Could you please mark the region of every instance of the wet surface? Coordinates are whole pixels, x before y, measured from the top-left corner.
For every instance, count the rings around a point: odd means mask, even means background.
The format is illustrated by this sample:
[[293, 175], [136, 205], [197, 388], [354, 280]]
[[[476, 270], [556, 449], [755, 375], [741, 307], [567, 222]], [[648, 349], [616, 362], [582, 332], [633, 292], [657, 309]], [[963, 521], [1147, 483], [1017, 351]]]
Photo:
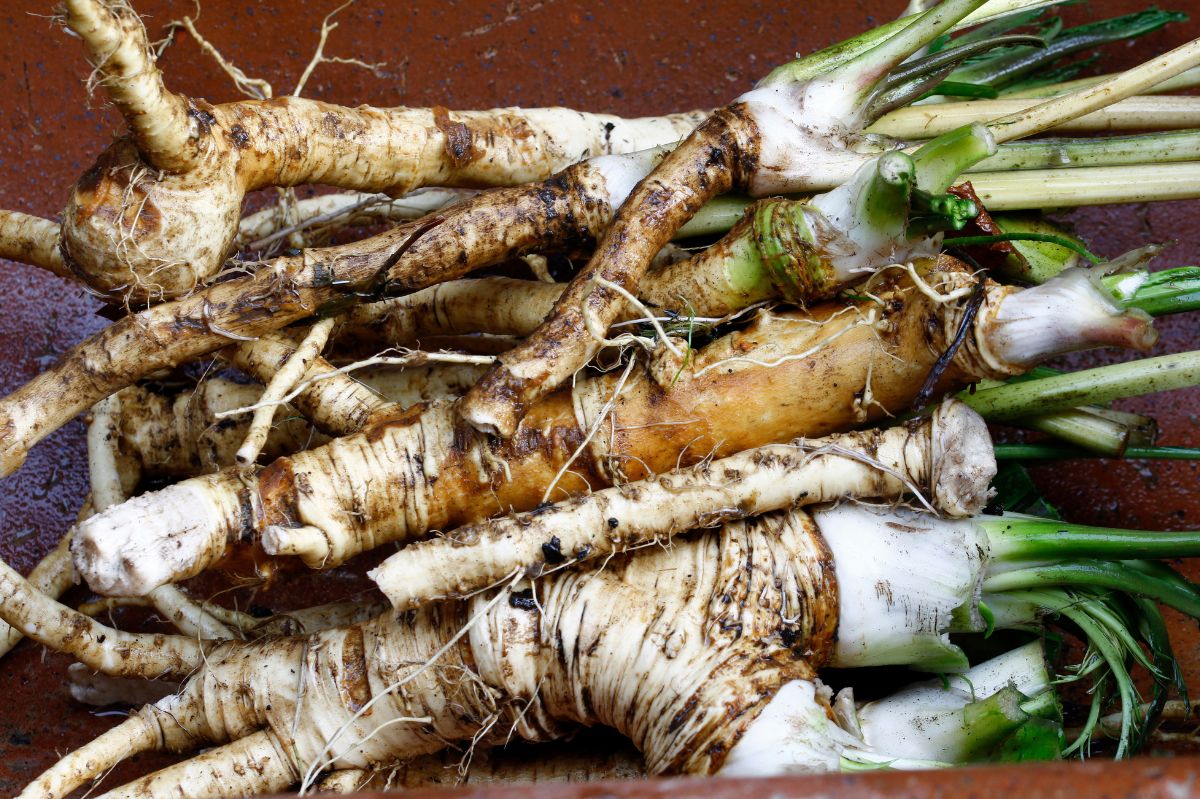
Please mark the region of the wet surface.
[[[532, 0], [392, 3], [364, 0], [342, 13], [325, 52], [385, 64], [375, 73], [341, 64], [321, 64], [308, 82], [307, 97], [350, 104], [474, 107], [560, 104], [633, 116], [706, 106], [730, 99], [791, 54], [815, 49], [893, 16], [903, 3], [860, 0], [817, 0], [773, 10], [752, 2], [633, 3], [615, 2], [574, 3]], [[88, 70], [78, 43], [46, 18], [54, 3], [8, 0], [0, 11], [6, 57], [0, 64], [0, 207], [55, 217], [64, 205], [70, 187], [122, 125], [99, 93], [89, 101], [84, 83]], [[1116, 463], [1106, 461], [1037, 467], [1038, 483], [1069, 520], [1146, 528], [1200, 528], [1200, 464]], [[74, 705], [64, 689], [67, 660], [26, 644], [0, 662], [0, 792], [18, 787], [62, 753], [115, 723]], [[105, 325], [96, 302], [75, 286], [26, 266], [3, 263], [0, 278], [0, 392], [7, 394], [67, 348]], [[0, 555], [26, 572], [69, 525], [86, 491], [83, 427], [76, 421], [33, 450], [25, 467], [0, 488]], [[321, 18], [340, 3], [333, 0], [259, 3], [207, 0], [197, 26], [248, 75], [269, 79], [281, 95], [292, 88], [316, 45]], [[1118, 769], [967, 772], [960, 776], [873, 776], [852, 795], [998, 795], [1042, 786], [1040, 795], [1063, 795], [1085, 789], [1093, 795], [1160, 795], [1186, 786], [1187, 764], [1140, 765]], [[1093, 209], [1067, 215], [1098, 253], [1113, 255], [1151, 241], [1176, 241], [1159, 266], [1200, 263], [1200, 202], [1180, 202], [1157, 205]], [[237, 99], [231, 81], [182, 33], [160, 61], [170, 88], [214, 102]], [[1200, 446], [1200, 391], [1121, 402], [1124, 409], [1152, 413], [1159, 419], [1164, 444]], [[1110, 48], [1101, 65], [1109, 71], [1136, 63], [1139, 53], [1160, 51], [1200, 34], [1200, 23], [1194, 21], [1145, 37], [1143, 46]], [[1161, 322], [1162, 338], [1153, 355], [1200, 346], [1194, 316]], [[347, 569], [293, 589], [309, 602], [344, 596], [359, 585]], [[134, 0], [156, 38], [170, 19], [195, 12], [191, 1]], [[1200, 636], [1173, 615], [1177, 646], [1191, 684], [1200, 692]], [[1142, 7], [1131, 0], [1084, 3], [1070, 13], [1076, 19], [1103, 17]], [[775, 782], [770, 788], [783, 794], [847, 789], [847, 781]], [[710, 787], [655, 785], [621, 788], [622, 796], [680, 791], [712, 795]], [[1082, 367], [1122, 359], [1120, 354], [1099, 353], [1068, 359], [1064, 365]], [[146, 770], [148, 757], [112, 778]]]

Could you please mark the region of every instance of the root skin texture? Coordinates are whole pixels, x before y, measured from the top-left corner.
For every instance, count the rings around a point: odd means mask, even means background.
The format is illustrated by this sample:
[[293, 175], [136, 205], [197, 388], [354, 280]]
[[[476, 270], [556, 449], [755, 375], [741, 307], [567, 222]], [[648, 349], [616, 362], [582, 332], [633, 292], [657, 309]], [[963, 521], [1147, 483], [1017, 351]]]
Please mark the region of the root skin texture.
[[651, 262], [674, 235], [708, 200], [746, 182], [758, 163], [758, 129], [745, 104], [736, 103], [715, 113], [635, 188], [609, 226], [587, 266], [572, 281], [543, 325], [519, 346], [504, 354], [496, 365], [464, 399], [459, 412], [476, 429], [510, 439], [530, 405], [565, 381], [597, 352], [601, 344], [587, 335], [588, 315], [604, 330], [614, 322], [624, 303], [619, 293], [596, 284], [600, 278], [634, 293]]
[[702, 111], [635, 120], [558, 108], [451, 112], [444, 108], [348, 108], [291, 96], [214, 105], [168, 92], [154, 61], [143, 25], [124, 0], [70, 0], [67, 22], [84, 40], [104, 86], [130, 126], [132, 137], [116, 141], [79, 180], [64, 211], [63, 252], [69, 269], [100, 293], [135, 301], [158, 300], [190, 291], [216, 273], [234, 244], [244, 194], [260, 188], [314, 183], [400, 196], [422, 186], [467, 187], [508, 186], [541, 180], [584, 159], [672, 144], [685, 136], [705, 117]]
[[[253, 275], [218, 283], [178, 300], [160, 304], [124, 318], [71, 350], [55, 365], [0, 401], [0, 474], [9, 474], [21, 465], [29, 447], [102, 398], [146, 376], [225, 347], [232, 340], [248, 340], [319, 313], [329, 313], [364, 300], [415, 291], [525, 253], [578, 246], [604, 228], [629, 186], [629, 163], [616, 158], [616, 167], [602, 158], [579, 164], [540, 184], [491, 192], [449, 208], [434, 220], [409, 223], [382, 234], [347, 245], [312, 250], [268, 261]], [[642, 175], [659, 156], [650, 152], [632, 171]], [[200, 199], [189, 198], [191, 205], [203, 205]]]
[[197, 668], [203, 660], [203, 648], [198, 640], [186, 637], [155, 634], [136, 634], [114, 630], [60, 604], [38, 591], [6, 564], [0, 562], [0, 616], [11, 626], [33, 640], [58, 651], [68, 652], [90, 668], [112, 675], [148, 677], [167, 676], [182, 677]]
[[674, 534], [787, 507], [856, 498], [892, 500], [915, 491], [925, 494], [938, 510], [953, 516], [975, 515], [983, 509], [995, 466], [985, 422], [960, 403], [949, 402], [935, 412], [933, 419], [911, 426], [836, 435], [821, 439], [763, 447], [646, 480], [610, 488], [551, 507], [461, 528], [448, 536], [417, 543], [390, 557], [369, 574], [397, 609], [412, 609], [430, 600], [466, 596], [518, 572], [534, 578], [567, 562], [599, 557], [653, 542], [667, 544]]
[[[720, 768], [730, 750], [782, 685], [794, 680], [810, 680], [832, 650], [837, 616], [837, 589], [828, 551], [810, 518], [799, 512], [744, 521], [636, 558], [615, 560], [599, 573], [566, 572], [537, 582], [535, 603], [502, 589], [466, 602], [431, 605], [409, 613], [389, 613], [361, 624], [308, 636], [220, 645], [178, 694], [160, 702], [189, 742], [182, 750], [224, 744], [202, 756], [130, 785], [112, 796], [175, 796], [194, 772], [188, 763], [225, 774], [250, 751], [271, 754], [260, 784], [234, 780], [241, 794], [280, 789], [307, 773], [309, 782], [328, 769], [373, 768], [444, 749], [451, 742], [501, 743], [511, 734], [529, 741], [558, 739], [582, 725], [604, 724], [628, 736], [643, 753], [650, 773], [712, 774]], [[288, 740], [285, 754], [274, 742]]]
[[61, 277], [72, 278], [72, 274], [64, 264], [59, 247], [59, 225], [53, 221], [13, 211], [0, 211], [0, 259], [12, 260], [37, 266]]
[[[824, 435], [907, 409], [959, 328], [973, 276], [952, 260], [924, 266], [923, 293], [903, 269], [888, 270], [870, 289], [878, 301], [816, 306], [805, 313], [761, 314], [753, 324], [697, 351], [685, 369], [669, 359], [648, 370], [635, 369], [606, 414], [621, 377], [616, 373], [582, 379], [537, 404], [513, 439], [496, 442], [462, 424], [451, 404], [419, 405], [381, 425], [275, 462], [245, 481], [231, 473], [190, 480], [115, 507], [81, 525], [74, 550], [80, 575], [101, 594], [141, 595], [158, 584], [196, 574], [247, 542], [272, 540], [279, 549], [301, 554], [310, 566], [329, 567], [388, 541], [408, 541], [504, 512], [531, 510], [549, 493], [552, 500], [783, 440]], [[975, 324], [936, 385], [938, 395], [986, 377], [1006, 377], [1022, 370], [995, 358], [986, 347], [996, 311], [1014, 288], [989, 284]]]

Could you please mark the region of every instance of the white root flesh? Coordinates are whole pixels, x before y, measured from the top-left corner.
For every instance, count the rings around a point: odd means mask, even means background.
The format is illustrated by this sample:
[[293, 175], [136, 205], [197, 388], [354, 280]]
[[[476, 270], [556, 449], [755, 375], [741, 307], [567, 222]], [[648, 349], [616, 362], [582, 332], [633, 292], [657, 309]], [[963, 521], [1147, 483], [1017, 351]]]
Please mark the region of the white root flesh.
[[[397, 609], [411, 609], [433, 599], [466, 596], [518, 572], [534, 578], [565, 563], [600, 557], [655, 542], [668, 543], [674, 534], [783, 508], [853, 498], [891, 500], [914, 494], [950, 516], [970, 516], [982, 511], [996, 466], [984, 420], [960, 402], [947, 402], [920, 426], [834, 435], [827, 438], [763, 447], [646, 480], [599, 491], [556, 507], [466, 526], [448, 535], [407, 546], [369, 573]], [[272, 528], [263, 541], [268, 553], [304, 555], [289, 546], [287, 528]]]

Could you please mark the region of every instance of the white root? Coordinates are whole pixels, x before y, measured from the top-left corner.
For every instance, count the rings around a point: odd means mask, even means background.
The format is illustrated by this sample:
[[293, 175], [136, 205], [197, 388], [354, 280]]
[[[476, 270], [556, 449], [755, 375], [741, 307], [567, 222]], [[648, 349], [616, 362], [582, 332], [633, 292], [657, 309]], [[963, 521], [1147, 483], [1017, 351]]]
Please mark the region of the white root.
[[[369, 193], [404, 195], [421, 186], [509, 186], [543, 179], [581, 160], [606, 153], [626, 153], [675, 142], [703, 118], [702, 112], [632, 120], [559, 108], [450, 112], [443, 108], [345, 108], [294, 97], [244, 101], [212, 106], [168, 92], [157, 69], [144, 27], [123, 0], [72, 0], [68, 21], [87, 44], [115, 103], [123, 111], [134, 135], [111, 146], [75, 188], [64, 216], [64, 255], [74, 271], [100, 293], [134, 300], [159, 299], [189, 292], [218, 273], [237, 235], [241, 204], [247, 192], [262, 188], [322, 184]], [[297, 225], [300, 217], [288, 212], [285, 227]], [[156, 225], [138, 224], [143, 217], [154, 217]]]
[[[446, 537], [415, 543], [387, 559], [369, 574], [397, 609], [410, 609], [432, 599], [467, 596], [519, 570], [533, 577], [564, 564], [607, 555], [655, 541], [667, 542], [677, 533], [800, 504], [815, 504], [848, 498], [887, 499], [929, 491], [935, 507], [953, 516], [966, 516], [981, 512], [995, 468], [986, 427], [981, 418], [961, 403], [948, 402], [920, 427], [842, 434], [823, 439], [763, 447], [643, 481], [606, 489], [559, 506], [461, 528]], [[283, 529], [263, 541], [268, 553], [281, 546], [278, 538], [289, 531]]]
[[25, 788], [18, 799], [50, 799], [67, 796], [89, 780], [102, 776], [123, 760], [140, 753], [164, 748], [164, 728], [176, 727], [155, 705], [148, 705], [119, 725], [93, 740], [61, 760]]
[[238, 450], [235, 457], [239, 465], [247, 466], [256, 462], [266, 440], [273, 417], [284, 396], [288, 394], [309, 368], [313, 360], [319, 356], [335, 323], [333, 318], [318, 321], [271, 378], [255, 408], [251, 424], [244, 443]]
[[[88, 462], [93, 510], [100, 512], [125, 500], [139, 475], [120, 450], [121, 398], [117, 393], [94, 406], [88, 430]], [[161, 585], [148, 594], [148, 599], [160, 614], [185, 634], [202, 639], [226, 639], [235, 637], [231, 631], [207, 613], [178, 587], [171, 585]]]
[[158, 797], [177, 799], [210, 799], [213, 795], [242, 796], [280, 793], [295, 783], [298, 775], [288, 746], [273, 731], [260, 731], [192, 757], [185, 761], [103, 794], [97, 799], [154, 799]]
[[59, 225], [51, 220], [14, 211], [0, 211], [0, 259], [12, 260], [37, 266], [63, 278], [74, 279], [74, 275], [64, 263], [59, 247]]
[[[467, 430], [450, 405], [437, 404], [271, 464], [253, 480], [216, 476], [194, 479], [114, 508], [81, 526], [74, 551], [81, 576], [100, 594], [142, 595], [158, 584], [195, 575], [224, 556], [235, 542], [275, 537], [282, 550], [301, 552], [310, 567], [327, 568], [385, 542], [414, 540], [432, 529], [449, 530], [500, 511], [532, 509], [610, 398], [617, 374], [580, 379], [574, 387], [541, 403], [518, 439], [500, 444]], [[573, 494], [695, 463], [713, 452], [717, 458], [775, 441], [825, 434], [858, 423], [853, 403], [871, 371], [873, 404], [869, 418], [910, 405], [933, 365], [960, 329], [964, 303], [935, 303], [912, 287], [908, 275], [894, 271], [874, 286], [886, 312], [886, 335], [864, 325], [842, 333], [857, 320], [833, 303], [802, 314], [772, 314], [699, 350], [678, 379], [660, 384], [652, 374], [634, 374], [584, 456], [576, 460], [560, 485]], [[1023, 371], [988, 354], [986, 337], [991, 316], [1017, 289], [988, 284], [973, 332], [957, 353], [941, 384], [947, 387]], [[930, 283], [945, 293], [977, 278], [948, 262], [929, 271]], [[787, 361], [787, 355], [813, 350], [814, 354], [802, 361]], [[818, 392], [797, 390], [815, 381], [829, 389]], [[854, 307], [864, 313], [876, 303], [867, 299]], [[836, 346], [820, 347], [821, 340], [837, 335]], [[736, 361], [748, 357], [774, 368]], [[727, 362], [698, 376], [710, 363]], [[873, 353], [892, 356], [872, 362]]]
[[167, 676], [184, 677], [203, 663], [203, 648], [200, 642], [190, 637], [131, 633], [112, 629], [62, 605], [38, 591], [8, 565], [0, 561], [0, 610], [6, 622], [29, 638], [53, 649], [69, 653], [90, 668], [110, 675], [148, 677]]
[[67, 23], [86, 45], [90, 59], [111, 99], [125, 118], [145, 158], [155, 168], [170, 172], [187, 172], [197, 164], [201, 155], [197, 149], [198, 131], [189, 118], [189, 104], [186, 99], [166, 90], [140, 20], [126, 0], [66, 0]]
[[[502, 591], [464, 603], [424, 608], [410, 615], [385, 614], [364, 624], [306, 637], [221, 645], [179, 694], [158, 704], [191, 739], [186, 748], [244, 740], [257, 750], [267, 733], [289, 744], [272, 774], [290, 782], [306, 771], [375, 767], [478, 739], [481, 745], [499, 743], [509, 734], [531, 741], [559, 738], [581, 725], [607, 724], [630, 736], [644, 753], [651, 772], [712, 773], [779, 686], [793, 679], [809, 679], [831, 649], [836, 623], [836, 582], [827, 567], [829, 557], [813, 524], [800, 513], [729, 525], [722, 531], [618, 563], [598, 574], [564, 573], [538, 585], [540, 611]], [[195, 771], [182, 764], [114, 795], [172, 796]], [[227, 774], [232, 743], [209, 752], [200, 762]], [[283, 788], [272, 781], [251, 786], [235, 781], [243, 792]], [[742, 712], [732, 720], [726, 710], [733, 702]]]

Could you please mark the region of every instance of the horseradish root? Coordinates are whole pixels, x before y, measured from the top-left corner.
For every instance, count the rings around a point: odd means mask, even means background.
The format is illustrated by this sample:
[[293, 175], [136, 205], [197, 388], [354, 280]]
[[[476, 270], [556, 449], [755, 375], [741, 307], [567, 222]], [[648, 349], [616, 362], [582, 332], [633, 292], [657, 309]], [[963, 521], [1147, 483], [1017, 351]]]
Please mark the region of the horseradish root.
[[[368, 573], [397, 609], [412, 609], [430, 600], [468, 596], [517, 572], [533, 578], [564, 565], [631, 549], [650, 543], [668, 544], [675, 534], [769, 511], [846, 499], [894, 500], [913, 493], [947, 516], [973, 516], [983, 509], [995, 466], [985, 422], [960, 403], [949, 402], [920, 424], [761, 447], [685, 469], [607, 489], [553, 506], [460, 528], [443, 537], [412, 544]], [[275, 528], [263, 546], [270, 553], [300, 555], [310, 562], [318, 561], [326, 552], [304, 552], [289, 544], [287, 528]]]
[[[737, 186], [758, 194], [797, 190], [789, 180], [793, 172], [807, 176], [864, 149], [862, 127], [870, 121], [874, 102], [882, 100], [887, 73], [982, 3], [969, 0], [949, 0], [917, 16], [896, 36], [832, 68], [821, 52], [777, 69], [754, 90], [724, 109], [718, 110], [647, 177], [622, 205], [588, 265], [576, 276], [551, 315], [529, 339], [506, 354], [464, 399], [461, 413], [478, 430], [509, 437], [532, 402], [555, 388], [585, 365], [602, 346], [591, 331], [612, 324], [623, 300], [620, 290], [635, 294], [652, 257], [706, 200]], [[1104, 82], [987, 123], [989, 137], [997, 143], [1032, 135], [1061, 122], [1102, 108], [1200, 63], [1200, 40], [1196, 40]], [[862, 245], [850, 254], [861, 268], [871, 266], [872, 247]]]
[[[159, 584], [197, 574], [247, 542], [264, 540], [264, 535], [286, 536], [311, 565], [328, 567], [389, 541], [407, 541], [502, 512], [529, 510], [543, 502], [775, 442], [827, 434], [910, 408], [932, 369], [959, 334], [977, 279], [951, 259], [923, 263], [922, 272], [893, 269], [878, 277], [870, 288], [873, 299], [815, 306], [807, 312], [761, 313], [754, 323], [693, 353], [685, 366], [663, 352], [649, 370], [630, 365], [625, 379], [615, 371], [598, 378], [584, 378], [537, 404], [514, 440], [491, 441], [461, 421], [449, 403], [416, 408], [364, 431], [272, 463], [255, 476], [226, 473], [193, 479], [130, 501], [82, 524], [73, 546], [78, 570], [92, 588], [102, 594], [140, 595]], [[1025, 371], [1031, 363], [1067, 350], [1123, 341], [1126, 346], [1143, 346], [1153, 333], [1146, 318], [1097, 312], [1071, 341], [1015, 334], [1013, 330], [1059, 325], [1060, 319], [1034, 316], [1000, 322], [995, 318], [1009, 299], [1054, 288], [1019, 289], [985, 283], [982, 305], [935, 386], [938, 394], [989, 377], [1005, 377]], [[1020, 338], [1023, 348], [995, 348], [992, 342]]]
[[673, 143], [687, 134], [705, 115], [697, 112], [634, 120], [561, 108], [450, 112], [444, 108], [408, 109], [347, 108], [293, 97], [212, 105], [171, 92], [164, 85], [142, 23], [125, 0], [67, 0], [65, 21], [84, 42], [101, 83], [126, 120], [132, 135], [111, 145], [77, 183], [63, 217], [62, 249], [68, 268], [101, 294], [136, 301], [167, 298], [196, 288], [219, 270], [235, 239], [244, 194], [265, 187], [313, 183], [400, 196], [422, 186], [505, 186], [539, 180], [588, 157], [630, 152]]

